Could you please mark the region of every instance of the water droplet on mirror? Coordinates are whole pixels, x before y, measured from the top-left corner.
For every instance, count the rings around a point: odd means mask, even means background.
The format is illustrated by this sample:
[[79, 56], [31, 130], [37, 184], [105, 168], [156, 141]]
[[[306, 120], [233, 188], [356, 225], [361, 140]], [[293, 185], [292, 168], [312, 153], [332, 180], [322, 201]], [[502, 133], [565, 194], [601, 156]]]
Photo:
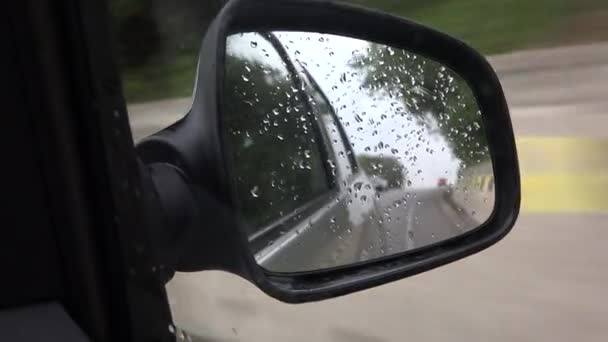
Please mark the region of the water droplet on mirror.
[[282, 140], [280, 141], [284, 140], [283, 136], [281, 135], [277, 135], [277, 139]]
[[241, 76], [243, 80], [243, 81], [248, 82], [249, 82], [249, 80], [245, 75], [241, 75]]
[[253, 187], [250, 192], [252, 196], [252, 197], [257, 198], [259, 197], [259, 188], [257, 185]]
[[258, 45], [258, 43], [254, 41], [252, 41], [251, 40], [250, 45], [252, 48], [256, 48]]

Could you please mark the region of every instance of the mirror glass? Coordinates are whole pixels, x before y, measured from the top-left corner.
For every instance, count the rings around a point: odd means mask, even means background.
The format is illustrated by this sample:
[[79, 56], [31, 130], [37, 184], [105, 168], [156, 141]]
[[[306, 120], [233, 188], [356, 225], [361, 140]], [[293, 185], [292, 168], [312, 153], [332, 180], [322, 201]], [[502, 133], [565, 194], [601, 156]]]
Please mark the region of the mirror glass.
[[235, 185], [236, 206], [245, 224], [252, 252], [261, 267], [274, 272], [304, 272], [349, 265], [429, 246], [458, 236], [478, 227], [490, 217], [495, 201], [492, 163], [480, 111], [473, 93], [464, 80], [450, 69], [432, 60], [405, 50], [349, 37], [307, 32], [246, 32], [227, 37], [222, 114], [226, 151]]

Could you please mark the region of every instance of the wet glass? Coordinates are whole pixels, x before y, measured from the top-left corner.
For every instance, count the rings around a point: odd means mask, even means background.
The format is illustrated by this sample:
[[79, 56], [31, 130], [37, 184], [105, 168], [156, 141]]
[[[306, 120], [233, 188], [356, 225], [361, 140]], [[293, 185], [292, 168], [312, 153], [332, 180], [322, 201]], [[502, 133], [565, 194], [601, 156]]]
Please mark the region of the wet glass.
[[482, 115], [471, 90], [459, 75], [437, 62], [402, 49], [348, 37], [308, 32], [248, 32], [229, 36], [226, 45], [226, 62], [222, 116], [239, 214], [246, 225], [252, 250], [258, 263], [267, 270], [278, 272], [304, 272], [348, 265], [414, 250], [453, 238], [479, 227], [491, 216], [495, 202], [492, 162], [482, 121]]

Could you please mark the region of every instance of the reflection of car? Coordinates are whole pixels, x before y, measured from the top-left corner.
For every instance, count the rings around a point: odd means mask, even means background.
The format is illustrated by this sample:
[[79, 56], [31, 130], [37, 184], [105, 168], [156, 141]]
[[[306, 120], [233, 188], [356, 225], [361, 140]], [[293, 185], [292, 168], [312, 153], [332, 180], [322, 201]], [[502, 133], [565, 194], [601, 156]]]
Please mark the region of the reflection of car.
[[[364, 168], [360, 166], [345, 131], [327, 97], [304, 66], [293, 62], [277, 37], [271, 34], [251, 33], [241, 36], [233, 36], [228, 42], [227, 63], [235, 73], [226, 75], [236, 86], [229, 95], [225, 119], [231, 132], [263, 132], [259, 134], [231, 134], [232, 162], [237, 180], [237, 192], [242, 212], [250, 224], [250, 240], [258, 261], [267, 269], [316, 269], [350, 263], [361, 258], [361, 241], [366, 241], [375, 253], [386, 247], [385, 236], [369, 236], [381, 232], [380, 213], [376, 208], [377, 192], [389, 189], [389, 181], [381, 177], [370, 177]], [[278, 75], [286, 75], [277, 79], [266, 77], [256, 83], [256, 93], [247, 93], [248, 85], [240, 80], [244, 69], [251, 78], [257, 77], [257, 71], [271, 69]], [[245, 47], [252, 41], [257, 41], [257, 51], [265, 51], [261, 56], [248, 56], [245, 62], [239, 54], [240, 39], [246, 41]], [[282, 88], [293, 93], [293, 89], [302, 89], [302, 95], [288, 97], [286, 107], [278, 107], [279, 98], [286, 91], [275, 91]], [[256, 115], [241, 115], [252, 111], [251, 106], [241, 105], [254, 102]], [[276, 124], [262, 118], [271, 111]], [[290, 137], [290, 139], [277, 139], [276, 135]], [[314, 255], [309, 254], [311, 250], [320, 251]], [[259, 89], [264, 86], [270, 87], [268, 91]], [[264, 97], [260, 94], [278, 94]], [[351, 245], [343, 247], [346, 240]], [[265, 133], [271, 129], [275, 134]], [[286, 168], [286, 163], [294, 166]], [[242, 139], [248, 139], [245, 145]], [[335, 255], [341, 249], [341, 255]]]
[[437, 182], [437, 186], [440, 187], [447, 187], [448, 185], [447, 179], [445, 178], [439, 178]]
[[371, 182], [373, 186], [374, 189], [379, 192], [386, 191], [388, 188], [388, 181], [380, 177], [376, 176], [372, 177], [371, 178]]

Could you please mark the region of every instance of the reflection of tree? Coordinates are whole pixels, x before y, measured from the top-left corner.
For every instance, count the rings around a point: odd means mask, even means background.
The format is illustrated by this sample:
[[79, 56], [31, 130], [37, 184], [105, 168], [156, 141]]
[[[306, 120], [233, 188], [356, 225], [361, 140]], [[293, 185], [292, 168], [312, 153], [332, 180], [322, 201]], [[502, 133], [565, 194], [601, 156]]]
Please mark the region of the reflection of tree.
[[243, 214], [255, 227], [287, 214], [303, 203], [311, 199], [327, 188], [327, 181], [318, 151], [315, 146], [310, 117], [299, 90], [285, 72], [254, 59], [248, 60], [228, 53], [226, 60], [225, 91], [223, 117], [228, 136], [233, 164], [233, 173], [236, 178], [237, 194]]
[[367, 175], [380, 177], [387, 181], [387, 186], [390, 188], [398, 188], [403, 185], [404, 177], [404, 166], [394, 157], [363, 154], [358, 154], [357, 159], [360, 166]]
[[439, 133], [446, 138], [455, 156], [467, 163], [477, 163], [487, 157], [487, 143], [484, 131], [481, 127], [481, 117], [475, 97], [465, 81], [456, 73], [429, 59], [398, 49], [379, 44], [370, 43], [369, 47], [366, 52], [355, 56], [349, 65], [354, 68], [364, 72], [364, 79], [363, 86], [372, 93], [398, 99], [403, 104], [404, 108], [392, 108], [404, 110], [408, 115], [413, 115], [430, 129]]

